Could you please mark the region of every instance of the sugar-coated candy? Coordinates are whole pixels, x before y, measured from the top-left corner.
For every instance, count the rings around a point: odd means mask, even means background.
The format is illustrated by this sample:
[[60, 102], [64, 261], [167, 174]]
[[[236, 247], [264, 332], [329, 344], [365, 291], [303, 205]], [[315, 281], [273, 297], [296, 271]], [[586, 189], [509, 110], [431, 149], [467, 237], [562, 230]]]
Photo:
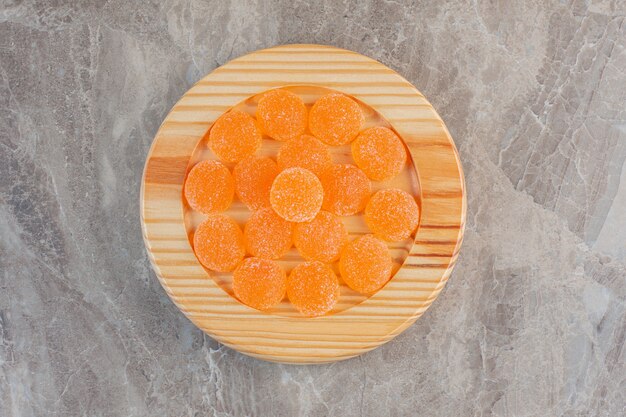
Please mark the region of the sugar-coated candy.
[[401, 241], [409, 238], [416, 229], [419, 221], [419, 209], [415, 200], [410, 194], [405, 191], [398, 189], [384, 189], [375, 193], [369, 201], [365, 210], [365, 221], [369, 229], [379, 238], [389, 241]]
[[405, 147], [400, 138], [391, 130], [385, 127], [379, 126], [375, 126], [361, 132], [353, 142], [351, 146], [353, 159], [358, 167], [362, 169], [369, 178], [375, 181], [383, 181], [396, 177], [401, 171], [405, 164], [407, 157]]
[[293, 224], [277, 215], [272, 208], [265, 208], [253, 213], [248, 220], [244, 228], [244, 238], [247, 251], [253, 256], [270, 259], [278, 259], [285, 255], [291, 247], [293, 243]]
[[248, 114], [237, 110], [231, 110], [217, 119], [211, 128], [209, 134], [209, 148], [222, 160], [230, 163], [239, 161], [248, 156], [253, 155], [262, 144], [262, 134], [256, 123], [255, 119]]
[[287, 282], [287, 294], [290, 301], [303, 315], [311, 317], [323, 315], [332, 309], [339, 299], [340, 292], [338, 280], [334, 272], [328, 265], [318, 261], [300, 263], [290, 272]]
[[225, 211], [230, 205], [232, 201], [234, 192], [234, 180], [228, 168], [218, 161], [209, 160], [205, 160], [196, 164], [190, 171], [186, 179], [184, 186], [184, 194], [187, 201], [192, 208], [205, 214], [215, 213]]
[[257, 119], [263, 131], [269, 136], [276, 140], [285, 141], [295, 138], [303, 134], [307, 126], [308, 118], [307, 109], [302, 99], [297, 95], [285, 89], [274, 89], [263, 94], [259, 101], [256, 112]]
[[327, 263], [335, 262], [339, 257], [341, 250], [348, 239], [348, 234], [344, 225], [339, 217], [329, 212], [321, 210], [318, 214], [312, 221], [297, 224], [294, 230], [294, 243], [302, 257], [308, 260], [315, 260]]
[[270, 206], [269, 196], [272, 183], [279, 172], [278, 166], [274, 160], [268, 157], [262, 157], [250, 156], [240, 161], [234, 168], [233, 173], [235, 184], [235, 189], [237, 197], [251, 210], [257, 210], [261, 208]]
[[325, 143], [332, 146], [344, 145], [352, 141], [358, 133], [364, 120], [363, 114], [358, 103], [346, 95], [338, 93], [329, 93], [319, 98], [314, 104], [311, 109], [309, 117], [309, 128], [313, 135]]
[[245, 254], [245, 250], [242, 231], [236, 222], [231, 218], [225, 215], [219, 214], [209, 217], [199, 225], [195, 231], [193, 238], [195, 254], [200, 262], [206, 267], [214, 271], [223, 272], [232, 271], [242, 260]]
[[286, 274], [283, 268], [275, 261], [261, 258], [251, 257], [243, 260], [233, 272], [233, 290], [236, 297], [243, 303], [253, 308], [261, 310], [267, 310], [279, 304], [284, 297], [286, 292]]
[[270, 202], [273, 209], [283, 218], [289, 221], [296, 222], [310, 221], [316, 216], [321, 207], [324, 196], [324, 192], [319, 179], [311, 171], [301, 168], [289, 168], [281, 172], [275, 179], [272, 185], [270, 196]]
[[385, 243], [371, 235], [365, 235], [354, 240], [348, 243], [344, 248], [341, 255], [339, 265], [340, 273], [344, 282], [351, 288], [359, 293], [370, 294], [380, 289], [390, 278], [393, 266], [393, 260]]
[[353, 215], [361, 211], [365, 208], [371, 192], [371, 184], [368, 178], [360, 169], [353, 165], [349, 164], [338, 164], [332, 166], [323, 172], [320, 177], [324, 192], [323, 209], [340, 216]]
[[314, 137], [309, 135], [302, 135], [288, 141], [282, 145], [277, 154], [277, 161], [280, 169], [284, 169], [294, 167], [299, 167], [307, 169], [319, 176], [323, 171], [332, 165], [332, 157], [328, 148], [324, 144]]

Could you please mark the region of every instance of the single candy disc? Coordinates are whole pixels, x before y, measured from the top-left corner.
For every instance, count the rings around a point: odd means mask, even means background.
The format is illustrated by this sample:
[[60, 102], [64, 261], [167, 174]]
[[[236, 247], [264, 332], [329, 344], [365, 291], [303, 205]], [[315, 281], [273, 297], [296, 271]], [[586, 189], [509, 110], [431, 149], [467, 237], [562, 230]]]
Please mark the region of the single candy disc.
[[356, 214], [365, 208], [371, 192], [371, 185], [369, 180], [365, 174], [360, 169], [353, 165], [347, 164], [340, 164], [332, 166], [321, 174], [320, 178], [324, 191], [323, 209], [338, 215], [343, 216]]
[[307, 169], [319, 176], [323, 171], [332, 165], [332, 157], [328, 149], [324, 144], [314, 137], [309, 135], [302, 135], [292, 139], [282, 145], [277, 155], [277, 161], [280, 169], [284, 169], [294, 167], [299, 167]]
[[294, 231], [294, 243], [302, 257], [308, 260], [315, 260], [327, 263], [335, 262], [339, 257], [341, 250], [348, 239], [348, 234], [340, 218], [332, 213], [325, 211], [320, 211], [316, 217], [311, 221], [297, 224]]
[[285, 255], [292, 246], [293, 224], [277, 215], [271, 208], [264, 208], [252, 214], [244, 228], [244, 238], [247, 251], [254, 256], [262, 258], [273, 259], [277, 259]]
[[235, 190], [238, 198], [251, 210], [257, 210], [261, 208], [270, 206], [269, 196], [272, 183], [280, 171], [275, 161], [268, 157], [261, 157], [249, 156], [238, 163], [234, 168], [233, 173], [235, 184]]
[[371, 235], [365, 235], [354, 240], [346, 245], [341, 254], [339, 266], [341, 275], [344, 281], [349, 287], [358, 292], [364, 294], [370, 294], [380, 289], [390, 279], [393, 265], [393, 260], [385, 243]]
[[358, 104], [352, 99], [344, 94], [336, 93], [331, 93], [321, 97], [316, 101], [311, 109], [309, 120], [309, 129], [315, 136], [323, 142], [329, 145], [336, 146], [346, 144], [352, 141], [356, 136], [360, 130], [364, 119], [363, 114]]
[[222, 214], [209, 217], [197, 227], [193, 238], [195, 254], [200, 262], [206, 267], [214, 271], [223, 272], [232, 271], [242, 260], [245, 254], [243, 235], [237, 223], [231, 218]]
[[319, 316], [324, 314], [331, 310], [338, 301], [340, 294], [338, 279], [332, 269], [327, 265], [318, 261], [301, 263], [295, 267], [290, 274], [287, 281], [287, 294], [290, 301], [304, 316]]
[[369, 178], [375, 181], [383, 181], [396, 177], [401, 171], [405, 164], [407, 158], [406, 151], [401, 139], [391, 130], [385, 127], [377, 126], [362, 131], [352, 143], [352, 156], [357, 166], [362, 169]]
[[205, 160], [198, 163], [192, 168], [187, 177], [184, 186], [184, 194], [187, 201], [192, 208], [205, 214], [215, 213], [225, 211], [230, 205], [232, 201], [234, 192], [234, 181], [229, 170], [224, 165], [219, 162], [210, 160]]
[[303, 101], [299, 96], [289, 91], [282, 89], [276, 89], [263, 94], [259, 101], [256, 112], [257, 119], [261, 127], [266, 134], [276, 140], [282, 141], [286, 141], [297, 137], [304, 133], [308, 122], [307, 115], [307, 110]]
[[419, 209], [415, 200], [410, 194], [402, 190], [396, 189], [386, 189], [376, 192], [370, 199], [365, 210], [365, 221], [370, 230], [379, 238], [389, 241], [401, 241], [409, 238], [416, 229], [419, 221]]
[[267, 310], [279, 304], [284, 297], [286, 292], [286, 274], [284, 270], [276, 261], [258, 258], [246, 258], [233, 272], [233, 290], [236, 297], [243, 303], [253, 308], [261, 310]]
[[209, 147], [219, 158], [226, 162], [237, 162], [248, 156], [253, 155], [261, 145], [262, 141], [262, 135], [255, 120], [249, 114], [236, 110], [232, 110], [220, 117], [213, 125], [209, 134]]
[[312, 220], [320, 210], [324, 196], [322, 186], [319, 179], [310, 171], [302, 168], [289, 168], [280, 173], [276, 178], [273, 183], [270, 194], [270, 199], [271, 205], [278, 215], [287, 220], [294, 222], [302, 222]]

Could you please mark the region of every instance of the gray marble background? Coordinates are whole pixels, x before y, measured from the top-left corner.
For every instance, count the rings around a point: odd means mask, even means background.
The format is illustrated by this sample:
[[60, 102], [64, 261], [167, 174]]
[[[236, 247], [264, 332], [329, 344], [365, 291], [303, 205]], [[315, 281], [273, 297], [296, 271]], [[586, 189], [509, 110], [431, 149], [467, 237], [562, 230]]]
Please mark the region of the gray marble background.
[[[505, 1], [403, 2], [219, 1], [171, 0], [146, 2], [110, 1], [1, 1], [0, 13], [0, 416], [237, 416], [241, 415], [436, 416], [624, 416], [626, 397], [626, 3], [618, 1]], [[445, 291], [423, 318], [392, 342], [356, 359], [330, 365], [302, 367], [271, 364], [248, 358], [218, 344], [191, 325], [168, 299], [151, 270], [142, 243], [138, 211], [139, 183], [145, 157], [154, 134], [173, 103], [200, 77], [229, 60], [250, 51], [285, 43], [322, 43], [348, 48], [372, 57], [399, 71], [434, 103], [457, 142], [466, 174], [469, 205], [466, 236], [460, 260]]]

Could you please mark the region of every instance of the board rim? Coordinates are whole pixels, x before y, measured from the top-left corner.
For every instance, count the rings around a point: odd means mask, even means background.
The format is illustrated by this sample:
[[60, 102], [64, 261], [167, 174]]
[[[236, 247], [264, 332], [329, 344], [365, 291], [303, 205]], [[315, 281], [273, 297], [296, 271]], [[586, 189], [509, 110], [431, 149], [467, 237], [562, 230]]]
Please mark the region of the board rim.
[[[220, 342], [245, 354], [270, 361], [289, 363], [318, 363], [347, 359], [371, 350], [395, 337], [422, 315], [439, 295], [452, 271], [462, 242], [467, 205], [463, 172], [457, 150], [445, 125], [432, 106], [417, 89], [397, 73], [379, 62], [352, 51], [323, 45], [297, 44], [259, 50], [235, 59], [219, 67], [192, 86], [174, 106], [159, 128], [148, 153], [142, 179], [140, 204], [142, 233], [151, 264], [163, 288], [178, 308], [199, 328]], [[335, 89], [354, 96], [379, 111], [405, 140], [419, 177], [422, 209], [420, 227], [404, 265], [384, 288], [360, 304], [332, 315], [315, 318], [299, 318], [267, 314], [244, 306], [221, 289], [196, 260], [186, 235], [181, 185], [193, 150], [219, 114], [238, 103], [243, 96], [251, 96], [265, 90], [293, 84], [318, 85]], [[211, 109], [190, 105], [203, 97], [214, 97], [208, 101], [223, 103]], [[388, 97], [386, 104], [376, 105], [371, 102], [376, 97]], [[339, 72], [338, 65], [360, 70]], [[393, 108], [392, 98], [402, 103]], [[207, 305], [198, 308], [198, 298]], [[232, 96], [223, 95], [222, 90], [228, 90]], [[415, 112], [420, 117], [404, 117]], [[313, 62], [320, 68], [310, 69]]]

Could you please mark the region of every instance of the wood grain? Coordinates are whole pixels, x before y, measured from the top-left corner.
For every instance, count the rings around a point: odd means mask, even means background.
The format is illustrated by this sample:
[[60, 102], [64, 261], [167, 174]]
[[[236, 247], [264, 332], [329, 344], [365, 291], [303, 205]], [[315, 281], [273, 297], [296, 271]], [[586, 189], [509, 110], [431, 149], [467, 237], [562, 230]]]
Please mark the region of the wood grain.
[[[294, 363], [315, 363], [336, 361], [356, 356], [389, 341], [420, 317], [442, 290], [454, 266], [462, 240], [466, 209], [465, 186], [457, 151], [445, 125], [431, 105], [415, 87], [392, 70], [378, 62], [354, 52], [320, 45], [289, 45], [254, 52], [227, 63], [202, 79], [185, 94], [167, 116], [156, 135], [145, 165], [141, 196], [141, 215], [143, 235], [149, 256], [157, 276], [169, 296], [194, 324], [222, 343], [245, 354], [271, 361]], [[271, 313], [263, 313], [241, 304], [219, 285], [219, 276], [212, 277], [196, 260], [188, 240], [188, 214], [182, 198], [182, 186], [186, 171], [197, 147], [214, 121], [226, 110], [267, 89], [291, 85], [306, 85], [332, 88], [351, 95], [375, 109], [387, 120], [406, 142], [419, 182], [421, 215], [420, 226], [403, 265], [383, 289], [369, 298], [350, 295], [343, 297], [344, 308], [319, 318], [304, 318], [279, 309]]]

